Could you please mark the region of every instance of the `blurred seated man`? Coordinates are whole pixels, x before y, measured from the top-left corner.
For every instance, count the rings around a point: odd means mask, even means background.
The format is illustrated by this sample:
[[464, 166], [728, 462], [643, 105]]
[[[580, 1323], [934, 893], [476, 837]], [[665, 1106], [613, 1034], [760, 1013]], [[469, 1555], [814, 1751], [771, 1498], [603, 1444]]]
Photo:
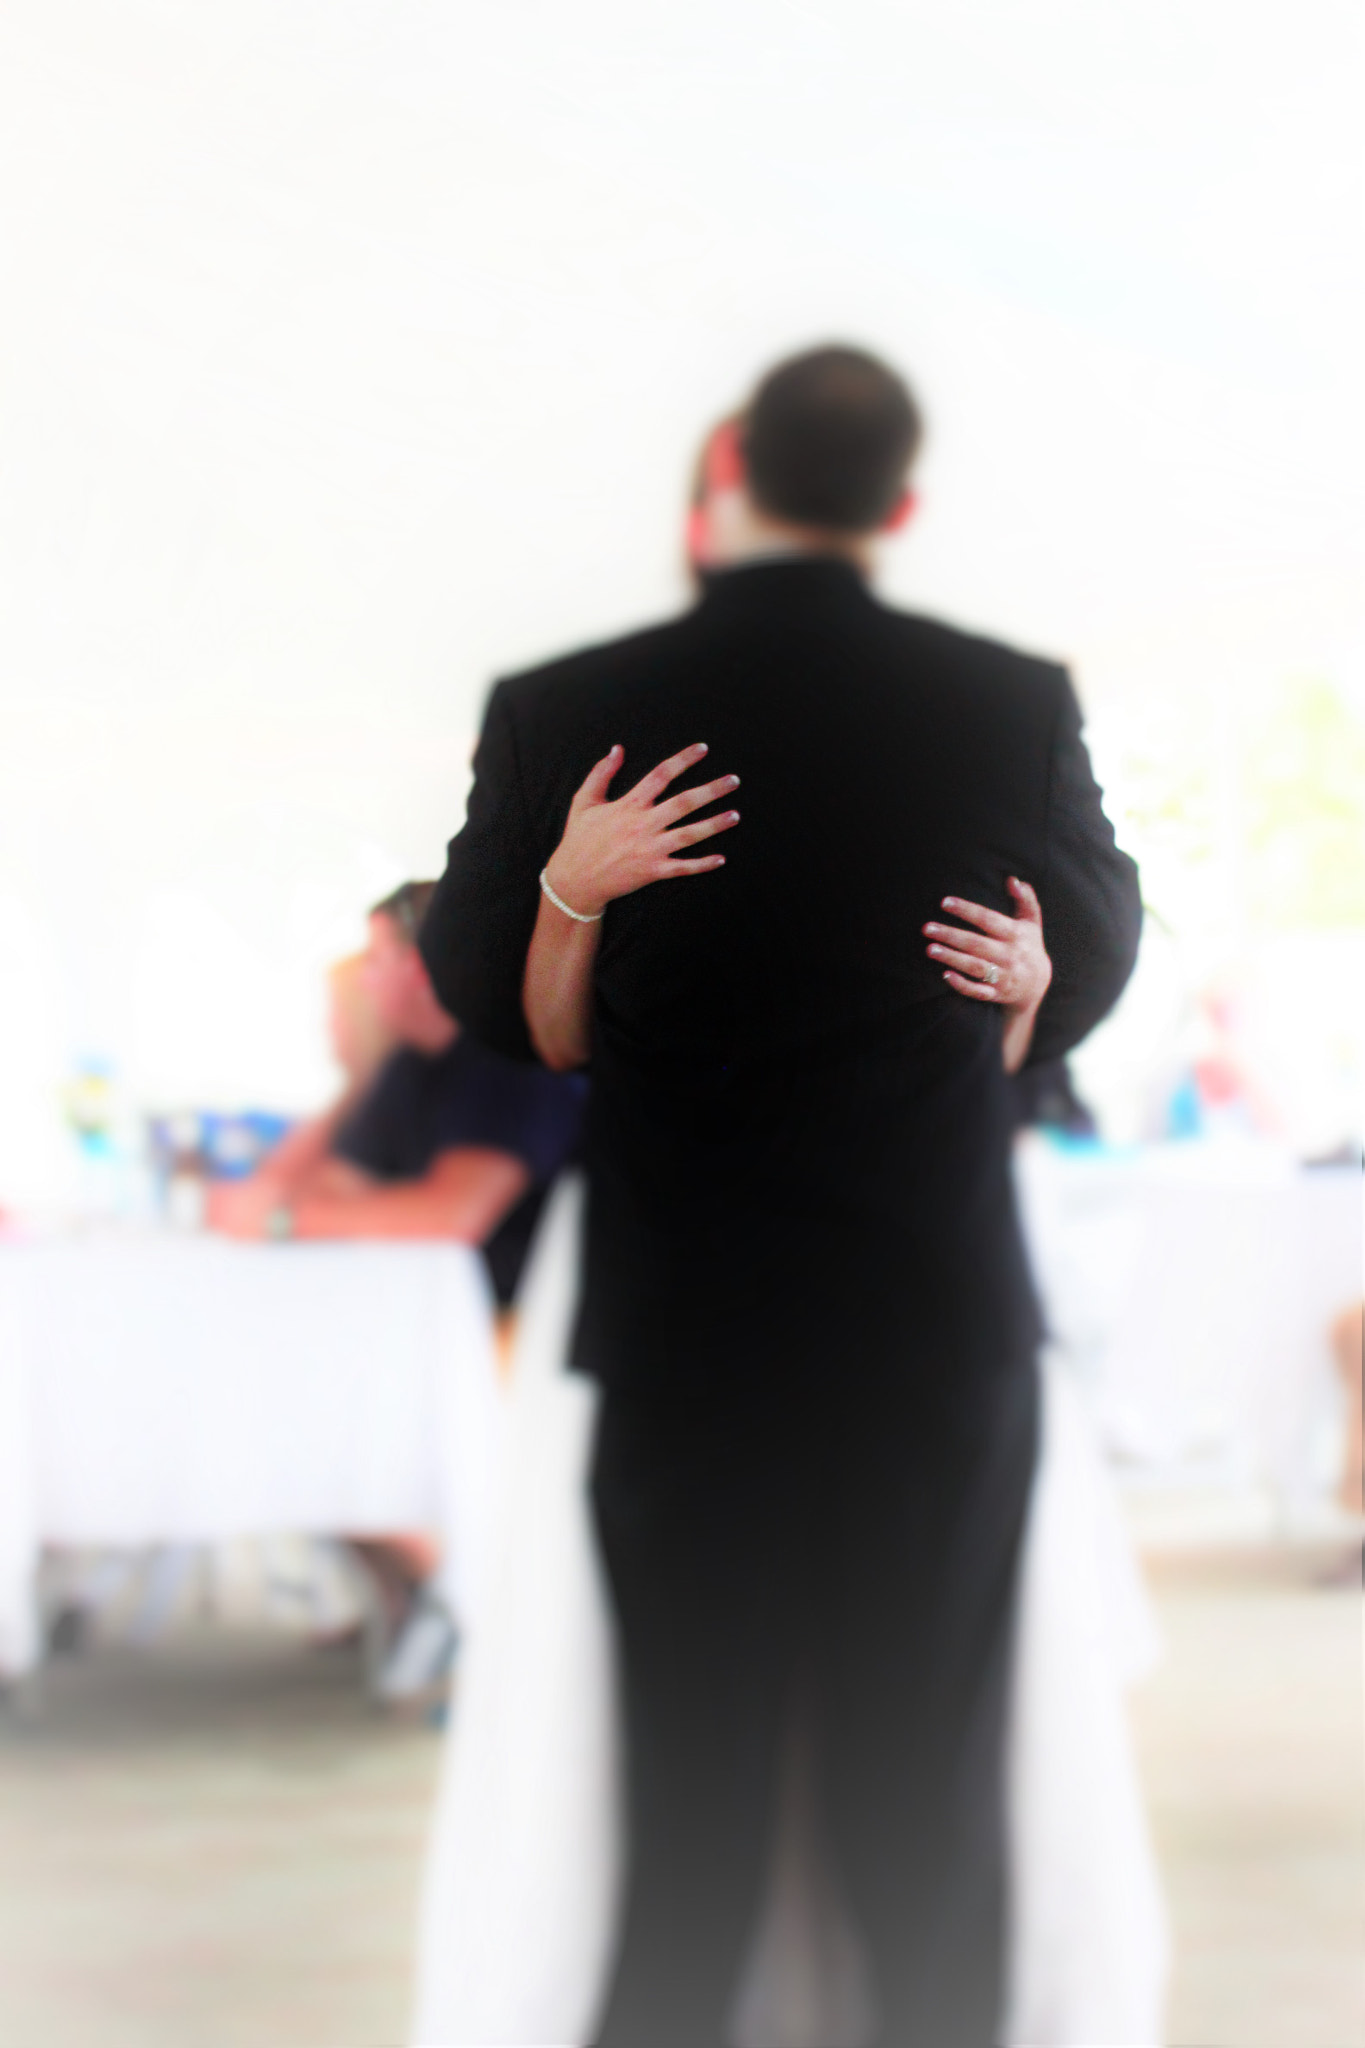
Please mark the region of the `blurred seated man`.
[[345, 1077], [347, 1092], [358, 1098], [376, 1077], [380, 1068], [395, 1049], [395, 1039], [379, 1015], [367, 986], [368, 956], [363, 950], [334, 963], [327, 972], [328, 1033], [334, 1058]]
[[[577, 1144], [585, 1083], [509, 1060], [479, 1045], [440, 1007], [415, 941], [434, 883], [410, 881], [373, 908], [358, 976], [343, 962], [330, 987], [333, 1043], [349, 1084], [332, 1110], [295, 1128], [249, 1178], [211, 1189], [208, 1222], [218, 1230], [245, 1239], [447, 1239], [481, 1247], [500, 1311], [509, 1310], [537, 1217], [554, 1176]], [[417, 1596], [436, 1560], [424, 1538], [399, 1535], [355, 1543], [377, 1581], [396, 1640], [389, 1666], [404, 1664], [403, 1623], [417, 1620]]]
[[577, 1142], [584, 1083], [511, 1061], [478, 1045], [439, 1005], [414, 940], [434, 884], [406, 883], [371, 912], [363, 983], [396, 1046], [367, 1087], [347, 1091], [331, 1111], [296, 1128], [250, 1178], [212, 1189], [209, 1219], [212, 1227], [241, 1238], [451, 1239], [482, 1247], [500, 1305], [510, 1304], [530, 1232], [548, 1185]]

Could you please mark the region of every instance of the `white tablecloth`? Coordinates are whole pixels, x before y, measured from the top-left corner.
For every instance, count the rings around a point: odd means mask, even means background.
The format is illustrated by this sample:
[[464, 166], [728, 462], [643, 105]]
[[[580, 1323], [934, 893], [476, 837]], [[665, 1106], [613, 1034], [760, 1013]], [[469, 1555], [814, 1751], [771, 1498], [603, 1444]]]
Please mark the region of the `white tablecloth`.
[[466, 1631], [477, 1604], [500, 1456], [503, 1406], [493, 1347], [490, 1298], [482, 1262], [464, 1247], [437, 1245], [236, 1245], [210, 1237], [74, 1240], [0, 1246], [0, 1671], [22, 1672], [37, 1654], [33, 1585], [39, 1545], [209, 1541], [284, 1529], [322, 1533], [435, 1529], [443, 1537], [445, 1590]]
[[1271, 1488], [1286, 1514], [1324, 1495], [1331, 1483], [1332, 1420], [1340, 1415], [1341, 1392], [1328, 1343], [1328, 1325], [1362, 1290], [1362, 1178], [1358, 1168], [1304, 1169], [1274, 1146], [1240, 1142], [1168, 1144], [1130, 1151], [1066, 1150], [1032, 1133], [1018, 1153], [1024, 1217], [1059, 1359], [1072, 1370], [1107, 1449], [1135, 1471], [1174, 1475], [1193, 1469], [1212, 1481], [1259, 1482]]

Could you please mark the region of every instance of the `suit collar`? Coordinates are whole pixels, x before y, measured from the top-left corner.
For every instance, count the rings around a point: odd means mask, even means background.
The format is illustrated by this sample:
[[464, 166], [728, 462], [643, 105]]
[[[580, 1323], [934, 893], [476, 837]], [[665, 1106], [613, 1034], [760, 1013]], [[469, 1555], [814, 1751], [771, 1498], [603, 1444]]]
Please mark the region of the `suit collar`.
[[702, 605], [708, 609], [755, 606], [778, 609], [810, 603], [856, 599], [871, 601], [866, 579], [855, 565], [839, 555], [791, 554], [759, 558], [702, 574]]

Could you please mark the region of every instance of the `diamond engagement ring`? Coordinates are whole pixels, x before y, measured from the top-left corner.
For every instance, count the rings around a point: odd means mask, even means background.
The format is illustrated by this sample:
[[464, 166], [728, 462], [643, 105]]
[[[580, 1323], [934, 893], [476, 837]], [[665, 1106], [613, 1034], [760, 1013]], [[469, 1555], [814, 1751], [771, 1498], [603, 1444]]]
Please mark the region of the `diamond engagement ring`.
[[993, 987], [999, 979], [999, 968], [991, 963], [986, 963], [984, 969], [984, 978]]

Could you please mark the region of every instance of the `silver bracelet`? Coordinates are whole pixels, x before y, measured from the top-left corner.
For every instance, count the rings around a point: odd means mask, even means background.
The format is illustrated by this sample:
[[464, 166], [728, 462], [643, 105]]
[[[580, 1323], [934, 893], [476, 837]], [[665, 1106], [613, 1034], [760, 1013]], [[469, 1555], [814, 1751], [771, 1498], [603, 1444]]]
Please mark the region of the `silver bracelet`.
[[600, 921], [605, 913], [586, 914], [575, 911], [559, 897], [547, 880], [547, 869], [542, 869], [539, 878], [540, 887], [545, 896], [562, 912], [576, 922], [587, 924]]

